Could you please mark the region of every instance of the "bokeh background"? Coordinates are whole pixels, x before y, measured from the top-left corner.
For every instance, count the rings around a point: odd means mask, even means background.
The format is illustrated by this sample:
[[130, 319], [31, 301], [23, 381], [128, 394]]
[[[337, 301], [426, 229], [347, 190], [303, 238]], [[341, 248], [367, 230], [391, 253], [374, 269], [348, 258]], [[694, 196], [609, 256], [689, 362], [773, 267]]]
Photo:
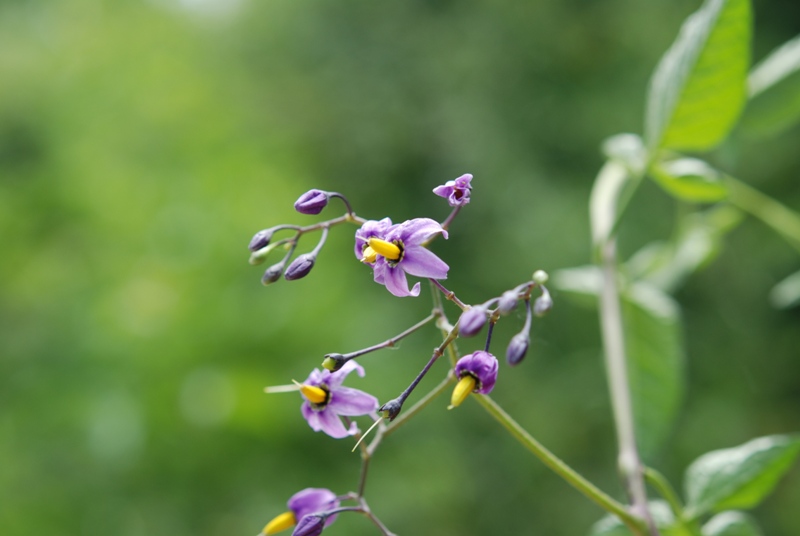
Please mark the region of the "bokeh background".
[[[293, 200], [312, 186], [347, 193], [359, 215], [372, 218], [445, 217], [449, 208], [429, 190], [468, 171], [475, 174], [473, 200], [435, 250], [452, 266], [448, 284], [467, 302], [480, 302], [528, 278], [533, 270], [584, 265], [591, 259], [586, 206], [604, 138], [619, 132], [640, 132], [648, 76], [687, 15], [699, 6], [695, 0], [461, 0], [116, 0], [3, 0], [0, 4], [0, 528], [5, 535], [255, 535], [295, 491], [312, 485], [344, 492], [355, 488], [360, 464], [349, 443], [312, 432], [300, 416], [298, 395], [264, 395], [263, 386], [303, 380], [325, 352], [349, 352], [392, 336], [428, 314], [430, 299], [394, 299], [352, 257], [352, 228], [336, 228], [309, 278], [261, 287], [261, 269], [248, 266], [246, 245], [254, 231], [277, 224], [317, 221], [292, 212]], [[653, 461], [676, 483], [688, 462], [710, 449], [734, 446], [752, 437], [800, 430], [800, 310], [776, 311], [767, 302], [770, 287], [800, 267], [798, 255], [761, 224], [749, 219], [728, 237], [723, 254], [677, 294], [684, 312], [688, 391], [669, 441]], [[603, 513], [529, 455], [473, 402], [449, 413], [442, 399], [385, 442], [374, 461], [366, 497], [389, 528], [402, 535], [581, 534]], [[616, 497], [623, 495], [614, 470], [615, 444], [600, 356], [597, 314], [556, 293], [553, 313], [534, 324], [534, 345], [523, 367], [503, 369], [494, 397], [541, 441]], [[800, 128], [766, 139], [750, 139], [738, 132], [712, 159], [735, 175], [799, 210]], [[426, 361], [439, 336], [433, 329], [418, 333], [395, 350], [364, 357], [367, 377], [350, 383], [385, 400], [395, 397]], [[655, 186], [645, 185], [621, 237], [624, 255], [670, 232], [675, 204]], [[754, 60], [800, 32], [800, 6], [793, 0], [756, 1]], [[800, 525], [800, 471], [796, 467], [756, 512], [769, 536], [796, 535]], [[340, 516], [330, 534], [375, 535], [374, 527], [360, 516]], [[518, 316], [498, 325], [498, 352], [523, 321]], [[440, 364], [421, 388], [432, 387], [447, 371]]]

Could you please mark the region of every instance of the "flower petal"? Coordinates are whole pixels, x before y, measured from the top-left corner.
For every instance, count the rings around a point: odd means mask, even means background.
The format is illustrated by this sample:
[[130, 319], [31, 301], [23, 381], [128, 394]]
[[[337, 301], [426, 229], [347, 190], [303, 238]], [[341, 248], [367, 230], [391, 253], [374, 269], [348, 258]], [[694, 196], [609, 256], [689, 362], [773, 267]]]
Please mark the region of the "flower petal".
[[354, 434], [357, 429], [355, 423], [352, 423], [350, 430], [346, 429], [340, 418], [332, 411], [327, 407], [321, 411], [315, 411], [307, 402], [302, 405], [301, 410], [304, 417], [310, 426], [314, 431], [322, 431], [331, 437], [339, 439]]
[[292, 496], [286, 504], [298, 520], [308, 514], [320, 512], [337, 507], [339, 503], [336, 499], [338, 497], [331, 491], [324, 488], [306, 488]]
[[326, 408], [334, 412], [339, 415], [350, 416], [366, 415], [378, 409], [379, 403], [376, 398], [361, 390], [345, 387], [340, 387], [331, 393], [331, 398]]
[[447, 233], [439, 223], [429, 218], [416, 218], [394, 226], [386, 233], [385, 240], [390, 241], [401, 240], [405, 248], [420, 245], [426, 241], [435, 234], [440, 233], [447, 239]]
[[409, 290], [406, 275], [399, 265], [395, 267], [389, 267], [385, 270], [384, 283], [387, 289], [394, 295], [399, 297], [412, 296], [418, 296], [420, 292], [420, 283], [415, 284], [413, 288]]
[[338, 371], [331, 373], [327, 380], [327, 384], [330, 390], [333, 391], [338, 388], [343, 382], [347, 375], [354, 371], [362, 378], [365, 374], [364, 368], [356, 362], [351, 360], [345, 363]]
[[388, 217], [378, 221], [372, 220], [366, 222], [356, 231], [355, 236], [356, 240], [355, 245], [355, 255], [358, 260], [362, 259], [364, 247], [368, 239], [372, 237], [382, 238], [391, 227], [392, 223]]
[[406, 249], [404, 257], [399, 266], [407, 273], [413, 276], [437, 279], [446, 279], [449, 268], [447, 264], [426, 248], [420, 246]]

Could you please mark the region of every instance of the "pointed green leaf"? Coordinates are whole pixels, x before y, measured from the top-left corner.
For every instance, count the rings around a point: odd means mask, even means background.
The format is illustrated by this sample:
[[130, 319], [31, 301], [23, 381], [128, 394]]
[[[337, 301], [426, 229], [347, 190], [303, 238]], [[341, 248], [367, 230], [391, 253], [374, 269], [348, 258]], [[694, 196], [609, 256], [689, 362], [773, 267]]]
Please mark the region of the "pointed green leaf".
[[645, 130], [648, 147], [688, 150], [705, 150], [714, 147], [728, 134], [739, 114], [746, 99], [746, 82], [751, 34], [751, 17], [749, 0], [706, 0], [702, 7], [685, 21], [675, 42], [662, 58], [651, 79], [647, 105]]
[[675, 197], [686, 201], [702, 203], [717, 202], [727, 197], [728, 192], [721, 173], [702, 160], [691, 158], [683, 158], [674, 160], [666, 161], [655, 164], [651, 169], [652, 175], [658, 184], [668, 193]]
[[745, 509], [757, 505], [766, 495], [770, 493], [780, 478], [789, 468], [800, 450], [800, 438], [795, 436], [775, 435], [752, 440], [738, 447], [713, 451], [702, 456], [690, 465], [686, 472], [685, 483], [687, 502], [686, 515], [692, 519], [709, 512], [737, 508]]
[[643, 458], [652, 458], [670, 431], [682, 398], [684, 381], [683, 374], [684, 359], [678, 306], [672, 298], [651, 285], [644, 283], [634, 283], [623, 295], [623, 308], [629, 381], [632, 396], [637, 439]]
[[799, 35], [773, 52], [753, 69], [748, 80], [750, 99], [742, 120], [744, 131], [753, 135], [765, 135], [776, 134], [794, 124], [800, 120], [800, 37]]
[[763, 536], [763, 534], [757, 525], [750, 516], [741, 512], [733, 511], [726, 511], [715, 516], [704, 525], [701, 530], [702, 536]]

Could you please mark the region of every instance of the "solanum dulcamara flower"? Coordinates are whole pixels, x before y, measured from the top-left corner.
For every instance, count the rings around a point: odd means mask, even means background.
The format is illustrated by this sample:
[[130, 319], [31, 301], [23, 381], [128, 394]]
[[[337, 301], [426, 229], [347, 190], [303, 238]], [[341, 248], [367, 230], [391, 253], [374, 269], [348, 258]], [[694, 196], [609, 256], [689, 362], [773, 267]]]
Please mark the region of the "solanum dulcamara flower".
[[471, 392], [487, 394], [492, 390], [496, 382], [498, 371], [498, 362], [495, 356], [485, 351], [478, 351], [461, 357], [456, 363], [455, 372], [458, 382], [452, 394], [450, 408], [456, 407], [462, 403]]
[[424, 278], [446, 279], [449, 266], [423, 245], [437, 233], [447, 238], [447, 233], [440, 224], [430, 218], [417, 218], [393, 225], [389, 218], [378, 221], [367, 221], [356, 233], [355, 253], [359, 260], [373, 267], [375, 282], [384, 285], [394, 295], [399, 297], [410, 296], [419, 296], [421, 283], [417, 283], [409, 290], [406, 274]]
[[300, 391], [305, 400], [301, 408], [301, 412], [313, 430], [321, 431], [334, 438], [343, 438], [357, 433], [357, 427], [355, 423], [351, 423], [347, 429], [339, 416], [357, 416], [370, 414], [378, 408], [379, 404], [376, 398], [363, 391], [343, 386], [342, 384], [347, 375], [354, 371], [363, 377], [365, 373], [363, 368], [354, 361], [348, 361], [342, 368], [335, 372], [315, 369], [300, 386]]
[[[296, 525], [303, 518], [308, 515], [334, 509], [339, 507], [339, 502], [336, 495], [332, 491], [322, 488], [307, 488], [292, 496], [287, 503], [288, 511], [272, 519], [262, 530], [263, 535], [270, 536]], [[325, 518], [325, 526], [331, 524], [336, 518], [336, 513]]]
[[468, 204], [470, 201], [471, 185], [470, 185], [473, 175], [469, 174], [465, 174], [452, 181], [448, 181], [443, 185], [437, 187], [432, 191], [437, 195], [446, 199], [451, 207], [459, 207]]

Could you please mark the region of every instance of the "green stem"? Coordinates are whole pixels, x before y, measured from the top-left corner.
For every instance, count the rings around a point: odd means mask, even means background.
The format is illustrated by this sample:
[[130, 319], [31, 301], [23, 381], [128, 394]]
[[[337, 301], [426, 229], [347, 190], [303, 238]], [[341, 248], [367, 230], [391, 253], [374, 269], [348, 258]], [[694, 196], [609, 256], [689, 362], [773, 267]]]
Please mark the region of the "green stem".
[[683, 516], [683, 506], [677, 494], [664, 476], [660, 472], [648, 466], [645, 470], [645, 478], [659, 493], [667, 502], [676, 518], [679, 519]]
[[634, 534], [639, 535], [645, 534], [646, 530], [645, 522], [631, 514], [625, 506], [608, 495], [582, 476], [538, 442], [518, 423], [487, 395], [473, 395], [489, 414], [511, 433], [511, 435], [543, 462], [548, 467], [587, 497], [605, 510], [617, 516]]
[[729, 190], [729, 200], [731, 204], [749, 213], [763, 222], [770, 227], [786, 240], [793, 248], [800, 252], [800, 215], [779, 202], [744, 183], [732, 177], [728, 176], [726, 180]]

